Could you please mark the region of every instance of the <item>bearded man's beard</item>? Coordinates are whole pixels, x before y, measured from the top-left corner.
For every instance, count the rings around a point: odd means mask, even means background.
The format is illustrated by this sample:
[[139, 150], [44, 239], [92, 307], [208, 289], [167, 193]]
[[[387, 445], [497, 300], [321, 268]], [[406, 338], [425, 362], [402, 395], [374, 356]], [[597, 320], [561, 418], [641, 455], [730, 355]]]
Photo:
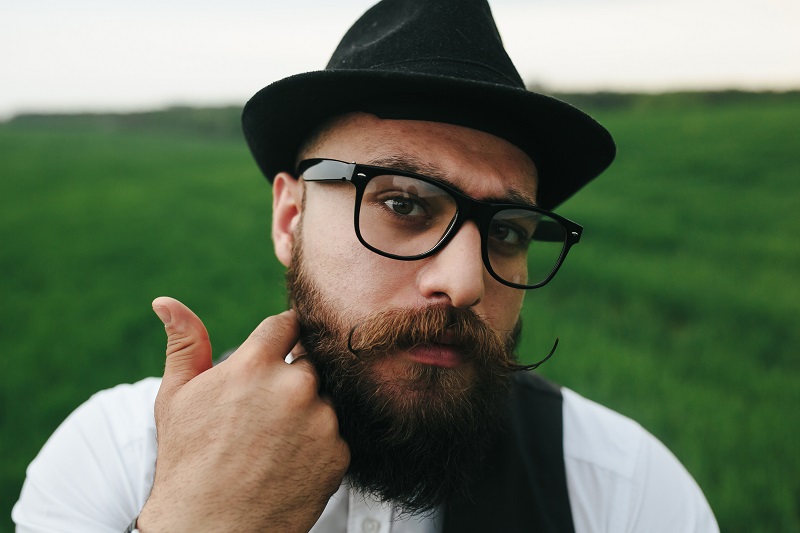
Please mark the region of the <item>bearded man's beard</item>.
[[[289, 294], [301, 325], [301, 343], [320, 376], [321, 392], [331, 397], [338, 419], [340, 433], [350, 447], [351, 460], [346, 479], [352, 489], [395, 504], [402, 513], [419, 513], [431, 510], [455, 496], [466, 495], [471, 481], [477, 476], [486, 453], [502, 422], [504, 405], [508, 395], [511, 372], [518, 369], [513, 354], [519, 327], [503, 336], [487, 325], [471, 310], [438, 305], [421, 309], [390, 309], [373, 314], [356, 323], [349, 323], [322, 295], [303, 268], [302, 243], [298, 240], [294, 245], [292, 266], [287, 274]], [[393, 365], [391, 372], [381, 368], [401, 351], [415, 347], [440, 343], [446, 331], [448, 343], [456, 346], [463, 359], [457, 368], [445, 368], [408, 361], [406, 365]]]

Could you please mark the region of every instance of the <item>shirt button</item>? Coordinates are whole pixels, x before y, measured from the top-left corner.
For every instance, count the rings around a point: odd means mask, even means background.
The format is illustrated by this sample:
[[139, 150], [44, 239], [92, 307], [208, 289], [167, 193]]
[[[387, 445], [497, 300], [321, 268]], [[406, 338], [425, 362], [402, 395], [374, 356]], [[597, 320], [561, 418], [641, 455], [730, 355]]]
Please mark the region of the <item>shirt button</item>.
[[377, 533], [380, 529], [380, 522], [372, 518], [368, 518], [363, 521], [363, 529], [364, 533]]

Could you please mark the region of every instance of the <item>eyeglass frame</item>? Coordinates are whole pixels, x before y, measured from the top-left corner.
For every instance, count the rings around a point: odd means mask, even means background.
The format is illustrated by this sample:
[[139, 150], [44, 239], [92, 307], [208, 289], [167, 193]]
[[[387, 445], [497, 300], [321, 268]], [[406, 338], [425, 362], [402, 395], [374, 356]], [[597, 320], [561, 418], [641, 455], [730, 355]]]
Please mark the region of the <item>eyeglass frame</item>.
[[[408, 171], [325, 158], [311, 158], [301, 161], [298, 165], [296, 175], [309, 182], [350, 182], [356, 189], [356, 196], [354, 206], [354, 229], [357, 237], [361, 244], [373, 252], [384, 257], [404, 261], [420, 260], [431, 256], [443, 249], [458, 232], [465, 221], [472, 220], [476, 222], [481, 239], [482, 258], [484, 266], [494, 279], [509, 287], [526, 290], [540, 288], [552, 280], [562, 265], [571, 247], [579, 242], [583, 231], [581, 225], [562, 216], [536, 206], [514, 203], [492, 202], [475, 199], [448, 184], [431, 177]], [[366, 187], [370, 180], [380, 175], [393, 175], [413, 178], [433, 185], [443, 190], [452, 196], [456, 204], [456, 213], [443, 234], [436, 243], [426, 252], [411, 256], [402, 256], [383, 251], [368, 243], [361, 234], [359, 221], [361, 204]], [[566, 231], [562, 250], [550, 274], [541, 282], [531, 285], [518, 284], [503, 279], [492, 268], [489, 256], [489, 234], [490, 224], [495, 214], [506, 209], [524, 210], [533, 212], [552, 218], [563, 226]], [[341, 168], [341, 172], [331, 172], [329, 176], [313, 178], [305, 177], [305, 170], [320, 164], [335, 165]]]

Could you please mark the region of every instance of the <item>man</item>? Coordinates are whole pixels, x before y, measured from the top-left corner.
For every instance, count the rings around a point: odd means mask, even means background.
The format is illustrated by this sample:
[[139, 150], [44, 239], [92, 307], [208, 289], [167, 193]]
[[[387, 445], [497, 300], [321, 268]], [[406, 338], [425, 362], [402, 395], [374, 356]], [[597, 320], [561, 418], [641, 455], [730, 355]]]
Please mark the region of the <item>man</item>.
[[716, 523], [699, 488], [673, 456], [635, 423], [532, 375], [513, 355], [524, 292], [549, 282], [580, 235], [582, 227], [549, 211], [607, 167], [615, 148], [607, 132], [579, 110], [526, 90], [504, 50], [485, 1], [384, 0], [361, 18], [345, 36], [326, 70], [287, 78], [262, 90], [245, 106], [244, 131], [259, 166], [272, 181], [274, 197], [272, 235], [277, 256], [287, 268], [292, 310], [265, 320], [230, 358], [213, 367], [207, 333], [200, 319], [176, 300], [158, 297], [152, 305], [169, 334], [164, 377], [98, 393], [60, 427], [31, 466], [14, 517], [20, 530], [122, 531], [127, 526], [144, 531], [610, 531], [717, 531]]

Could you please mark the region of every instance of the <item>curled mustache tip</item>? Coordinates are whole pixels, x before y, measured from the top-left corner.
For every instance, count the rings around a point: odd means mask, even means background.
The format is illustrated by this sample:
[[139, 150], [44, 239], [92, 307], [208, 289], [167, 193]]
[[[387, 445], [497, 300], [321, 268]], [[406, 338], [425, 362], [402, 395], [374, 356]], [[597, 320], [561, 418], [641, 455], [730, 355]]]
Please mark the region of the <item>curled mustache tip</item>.
[[357, 350], [353, 347], [352, 342], [353, 335], [360, 324], [356, 324], [351, 328], [347, 337], [347, 345], [348, 351], [352, 354], [357, 357], [359, 356], [359, 350]]
[[557, 337], [551, 350], [548, 355], [538, 362], [528, 365], [516, 365], [516, 368], [514, 368], [514, 371], [528, 371], [533, 370], [537, 368], [549, 360], [553, 356], [555, 352], [559, 342], [559, 338]]

